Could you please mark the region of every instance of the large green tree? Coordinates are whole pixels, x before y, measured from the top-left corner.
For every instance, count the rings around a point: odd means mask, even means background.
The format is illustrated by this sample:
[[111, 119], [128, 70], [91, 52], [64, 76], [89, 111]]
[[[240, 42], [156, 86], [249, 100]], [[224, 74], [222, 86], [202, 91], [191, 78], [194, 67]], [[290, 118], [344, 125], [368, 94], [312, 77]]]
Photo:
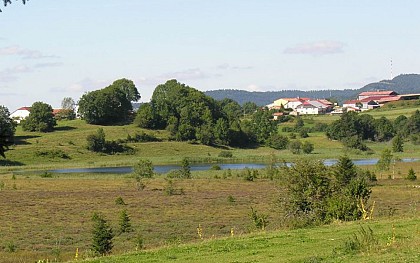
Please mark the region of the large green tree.
[[23, 130], [32, 132], [36, 131], [43, 132], [50, 132], [54, 130], [54, 128], [57, 124], [53, 114], [52, 106], [43, 102], [36, 102], [32, 104], [29, 116], [21, 122]]
[[129, 121], [131, 116], [132, 106], [131, 101], [137, 101], [140, 97], [136, 87], [132, 81], [125, 79], [115, 80], [110, 86], [103, 89], [90, 92], [83, 95], [79, 101], [79, 112], [81, 116], [87, 123], [94, 124], [108, 125], [111, 124], [125, 123]]
[[9, 110], [5, 107], [0, 105], [0, 156], [4, 157], [5, 159], [5, 151], [9, 149], [7, 148], [12, 145], [13, 145], [14, 142], [15, 124], [11, 118], [10, 119], [10, 114]]

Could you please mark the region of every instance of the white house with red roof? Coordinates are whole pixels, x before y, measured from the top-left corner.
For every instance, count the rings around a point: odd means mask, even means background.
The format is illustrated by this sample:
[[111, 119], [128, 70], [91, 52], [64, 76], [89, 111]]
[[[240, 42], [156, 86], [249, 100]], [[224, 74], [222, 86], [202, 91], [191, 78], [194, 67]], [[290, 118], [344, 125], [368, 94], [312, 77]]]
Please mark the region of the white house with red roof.
[[326, 105], [321, 102], [317, 100], [310, 100], [303, 102], [301, 105], [297, 106], [296, 111], [299, 115], [316, 115], [323, 114], [327, 113], [328, 109], [330, 109], [329, 105]]
[[28, 117], [30, 113], [30, 107], [22, 107], [18, 109], [11, 113], [10, 118], [14, 120], [18, 123], [20, 123], [20, 121]]

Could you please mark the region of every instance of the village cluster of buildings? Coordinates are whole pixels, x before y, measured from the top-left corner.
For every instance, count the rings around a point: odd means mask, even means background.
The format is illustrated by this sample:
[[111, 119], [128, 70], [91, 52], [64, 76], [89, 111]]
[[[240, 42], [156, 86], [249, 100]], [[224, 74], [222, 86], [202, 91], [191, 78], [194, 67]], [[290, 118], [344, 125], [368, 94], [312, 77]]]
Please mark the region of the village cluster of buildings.
[[[274, 109], [278, 110], [283, 109], [293, 110], [289, 113], [292, 115], [315, 115], [331, 113], [332, 114], [341, 114], [346, 111], [354, 111], [358, 112], [377, 108], [383, 106], [385, 103], [402, 100], [420, 99], [420, 94], [409, 94], [401, 95], [393, 91], [369, 91], [367, 92], [363, 92], [359, 94], [357, 99], [345, 101], [342, 106], [333, 103], [325, 99], [298, 98], [281, 98], [266, 106], [269, 109]], [[284, 113], [282, 112], [274, 113], [274, 119], [276, 119]]]

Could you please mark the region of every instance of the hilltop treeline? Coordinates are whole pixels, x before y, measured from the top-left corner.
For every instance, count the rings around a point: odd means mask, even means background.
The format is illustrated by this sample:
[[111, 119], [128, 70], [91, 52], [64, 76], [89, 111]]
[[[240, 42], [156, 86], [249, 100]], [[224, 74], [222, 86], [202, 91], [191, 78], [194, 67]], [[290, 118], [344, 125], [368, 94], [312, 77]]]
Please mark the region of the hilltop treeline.
[[255, 103], [260, 106], [266, 105], [272, 103], [274, 99], [281, 98], [308, 97], [316, 99], [327, 98], [332, 98], [341, 103], [346, 100], [356, 98], [358, 94], [364, 91], [387, 90], [393, 90], [400, 94], [405, 94], [420, 93], [420, 74], [407, 74], [405, 75], [400, 75], [390, 80], [385, 80], [378, 82], [369, 84], [361, 88], [357, 89], [333, 90], [313, 90], [309, 91], [295, 90], [286, 90], [262, 92], [253, 92], [242, 90], [238, 90], [228, 89], [207, 91], [206, 94], [218, 100], [226, 98], [232, 99], [236, 101], [240, 104], [250, 101]]

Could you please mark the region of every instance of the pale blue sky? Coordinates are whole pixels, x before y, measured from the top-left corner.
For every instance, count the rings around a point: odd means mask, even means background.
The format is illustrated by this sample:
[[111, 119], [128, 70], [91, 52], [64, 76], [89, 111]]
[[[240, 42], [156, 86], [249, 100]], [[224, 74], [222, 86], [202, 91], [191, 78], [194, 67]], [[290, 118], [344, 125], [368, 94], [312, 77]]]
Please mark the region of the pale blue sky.
[[156, 0], [152, 1], [134, 0], [94, 0], [84, 1], [30, 0], [25, 6], [19, 1], [15, 1], [0, 12], [0, 105], [5, 105], [12, 111], [21, 106], [29, 106], [36, 101], [44, 101], [58, 108], [63, 97], [69, 96], [77, 100], [84, 92], [105, 87], [116, 79], [124, 77], [135, 81], [144, 101], [148, 101], [155, 87], [169, 79], [174, 78], [200, 90], [227, 89], [239, 89], [265, 91], [289, 89], [313, 90], [318, 89], [338, 89], [359, 88], [368, 83], [391, 78], [390, 60], [393, 59], [393, 74], [420, 73], [420, 1], [355, 0], [351, 1], [303, 0], [286, 1], [264, 0]]

